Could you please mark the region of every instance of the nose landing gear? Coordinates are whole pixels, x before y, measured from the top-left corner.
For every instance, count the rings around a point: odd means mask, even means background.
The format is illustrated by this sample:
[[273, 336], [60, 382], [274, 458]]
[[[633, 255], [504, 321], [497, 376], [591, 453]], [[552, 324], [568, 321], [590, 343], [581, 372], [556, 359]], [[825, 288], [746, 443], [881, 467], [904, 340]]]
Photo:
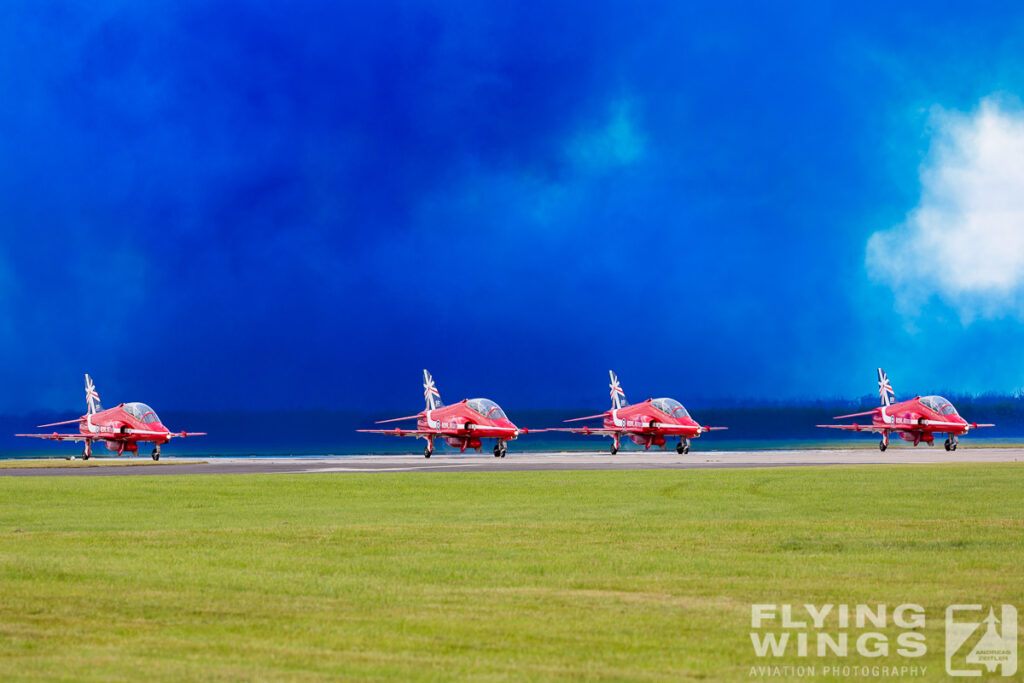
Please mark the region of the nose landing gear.
[[679, 442], [676, 448], [677, 454], [688, 454], [690, 450], [690, 439], [684, 439]]
[[506, 457], [507, 451], [507, 446], [504, 441], [499, 439], [496, 443], [493, 451], [494, 457], [498, 458], [502, 458]]
[[156, 445], [153, 450], [151, 455], [154, 461], [158, 461], [161, 454], [161, 450], [159, 445]]
[[958, 438], [955, 436], [949, 436], [944, 443], [944, 447], [946, 451], [956, 451], [958, 444]]

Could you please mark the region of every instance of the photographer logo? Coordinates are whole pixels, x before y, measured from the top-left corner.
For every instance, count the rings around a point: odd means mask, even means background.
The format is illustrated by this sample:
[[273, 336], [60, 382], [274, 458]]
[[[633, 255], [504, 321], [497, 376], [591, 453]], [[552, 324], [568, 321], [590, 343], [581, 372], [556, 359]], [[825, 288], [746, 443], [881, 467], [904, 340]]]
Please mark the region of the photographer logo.
[[1002, 605], [999, 612], [990, 607], [986, 616], [983, 606], [979, 604], [953, 605], [946, 609], [946, 634], [945, 661], [947, 673], [952, 676], [977, 677], [998, 672], [1005, 677], [1014, 675], [1017, 670], [1017, 609], [1011, 605]]

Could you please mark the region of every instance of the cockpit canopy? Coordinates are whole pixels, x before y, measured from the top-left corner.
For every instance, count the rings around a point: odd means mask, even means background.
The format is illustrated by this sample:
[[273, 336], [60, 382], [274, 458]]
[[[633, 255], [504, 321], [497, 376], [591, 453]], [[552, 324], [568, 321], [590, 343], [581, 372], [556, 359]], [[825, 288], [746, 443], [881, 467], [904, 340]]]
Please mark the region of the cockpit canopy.
[[495, 402], [485, 398], [475, 398], [467, 401], [467, 406], [482, 416], [488, 419], [507, 419], [505, 414], [500, 407]]
[[943, 397], [933, 395], [931, 396], [925, 396], [920, 398], [921, 403], [936, 412], [942, 415], [958, 415], [952, 403]]
[[675, 418], [682, 418], [689, 417], [689, 414], [683, 406], [677, 401], [671, 398], [660, 398], [653, 399], [651, 403], [654, 407], [668, 415]]
[[126, 403], [122, 406], [126, 412], [135, 418], [146, 424], [154, 423], [160, 421], [157, 415], [147, 404], [136, 402]]

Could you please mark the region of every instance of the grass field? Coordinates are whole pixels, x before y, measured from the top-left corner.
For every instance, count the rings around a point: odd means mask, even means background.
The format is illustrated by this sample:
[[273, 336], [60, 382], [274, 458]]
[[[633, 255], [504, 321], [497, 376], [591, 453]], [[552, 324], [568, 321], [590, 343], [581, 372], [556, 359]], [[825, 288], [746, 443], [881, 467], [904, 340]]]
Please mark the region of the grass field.
[[927, 667], [926, 680], [943, 679], [943, 609], [955, 602], [1024, 603], [1024, 465], [973, 465], [612, 472], [541, 472], [410, 474], [0, 478], [0, 679], [306, 679], [352, 677], [528, 679], [601, 678], [751, 680], [750, 666], [765, 663], [753, 655], [750, 634], [751, 603], [917, 603], [927, 608], [928, 655], [920, 659], [829, 660], [834, 664], [911, 663]]
[[0, 460], [0, 469], [70, 468], [111, 467], [158, 466], [193, 464], [204, 461], [190, 460], [186, 461], [120, 460], [100, 459], [80, 460], [66, 460], [61, 458], [22, 459]]

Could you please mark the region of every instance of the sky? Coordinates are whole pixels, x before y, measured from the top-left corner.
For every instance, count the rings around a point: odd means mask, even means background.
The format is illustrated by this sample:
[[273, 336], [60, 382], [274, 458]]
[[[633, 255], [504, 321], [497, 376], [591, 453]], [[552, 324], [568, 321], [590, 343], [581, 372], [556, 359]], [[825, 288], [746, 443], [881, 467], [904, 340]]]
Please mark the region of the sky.
[[875, 391], [875, 367], [885, 367], [898, 394], [1012, 392], [1024, 385], [1024, 9], [1015, 3], [697, 3], [255, 2], [10, 0], [0, 18], [0, 371], [2, 412], [82, 408], [82, 373], [89, 371], [106, 403], [132, 399], [175, 410], [420, 409], [422, 368], [430, 369], [445, 401], [488, 395], [507, 409], [606, 404], [608, 368], [616, 370], [630, 399], [669, 394], [687, 403], [861, 396]]

